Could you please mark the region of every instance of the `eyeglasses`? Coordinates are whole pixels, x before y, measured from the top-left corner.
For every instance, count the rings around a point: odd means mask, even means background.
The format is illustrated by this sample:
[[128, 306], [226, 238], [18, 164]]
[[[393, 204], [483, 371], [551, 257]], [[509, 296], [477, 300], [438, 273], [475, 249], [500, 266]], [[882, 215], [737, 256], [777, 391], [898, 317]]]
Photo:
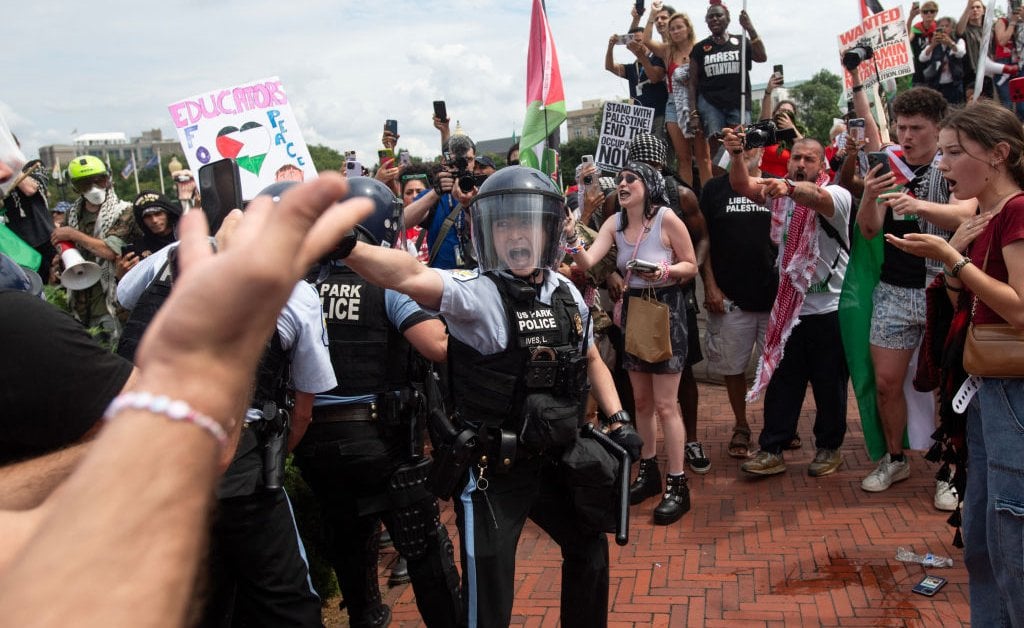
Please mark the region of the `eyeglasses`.
[[402, 175], [399, 179], [403, 182], [411, 180], [421, 179], [425, 180], [429, 177], [423, 173], [418, 174], [414, 174]]
[[935, 14], [937, 13], [937, 9], [924, 9], [920, 12], [923, 14]]
[[621, 184], [624, 180], [628, 185], [631, 185], [637, 181], [640, 177], [630, 173], [625, 174], [620, 174], [615, 177], [614, 182], [617, 185]]

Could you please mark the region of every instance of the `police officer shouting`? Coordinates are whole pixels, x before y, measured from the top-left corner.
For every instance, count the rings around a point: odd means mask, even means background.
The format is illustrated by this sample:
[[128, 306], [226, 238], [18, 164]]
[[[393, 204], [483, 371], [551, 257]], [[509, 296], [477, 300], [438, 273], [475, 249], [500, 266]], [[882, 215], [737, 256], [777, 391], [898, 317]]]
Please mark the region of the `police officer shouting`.
[[583, 416], [588, 376], [601, 410], [609, 417], [611, 436], [636, 458], [641, 443], [620, 403], [610, 375], [593, 343], [587, 306], [569, 281], [553, 270], [563, 257], [562, 232], [565, 215], [563, 198], [550, 178], [537, 170], [515, 166], [497, 171], [481, 187], [471, 206], [473, 241], [480, 272], [431, 270], [404, 253], [359, 243], [354, 233], [341, 240], [339, 253], [350, 267], [375, 284], [400, 291], [443, 316], [450, 332], [448, 352], [454, 431], [453, 441], [433, 443], [437, 456], [434, 478], [455, 477], [452, 486], [461, 541], [463, 593], [470, 625], [508, 626], [514, 597], [515, 551], [526, 517], [531, 518], [562, 547], [562, 626], [606, 626], [609, 582], [607, 538], [595, 521], [585, 518], [565, 477], [568, 454], [583, 449], [577, 428]]
[[[372, 285], [339, 261], [324, 263], [319, 270], [318, 287], [329, 339], [331, 358], [340, 385], [316, 397], [312, 424], [295, 452], [295, 461], [320, 503], [328, 545], [327, 554], [336, 574], [352, 626], [384, 626], [390, 622], [390, 609], [382, 603], [377, 577], [379, 528], [382, 518], [399, 552], [408, 562], [408, 570], [422, 618], [428, 626], [454, 626], [462, 624], [458, 573], [455, 566], [453, 546], [441, 521], [438, 505], [426, 484], [430, 461], [424, 457], [418, 420], [423, 403], [412, 382], [423, 378], [420, 358], [414, 357], [413, 347], [429, 360], [443, 363], [447, 352], [447, 336], [442, 322], [435, 316], [426, 314], [409, 296]], [[349, 178], [349, 195], [373, 198], [376, 210], [357, 227], [360, 240], [370, 245], [393, 244], [406, 233], [402, 225], [402, 204], [382, 182], [366, 177]]]

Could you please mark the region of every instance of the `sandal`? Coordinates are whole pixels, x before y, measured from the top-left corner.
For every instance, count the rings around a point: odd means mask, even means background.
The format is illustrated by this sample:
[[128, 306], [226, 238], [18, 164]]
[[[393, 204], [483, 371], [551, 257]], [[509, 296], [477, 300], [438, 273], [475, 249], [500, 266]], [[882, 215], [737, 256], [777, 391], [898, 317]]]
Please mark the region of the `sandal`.
[[793, 437], [793, 439], [783, 448], [786, 450], [799, 450], [802, 446], [802, 441], [799, 435]]
[[733, 431], [732, 437], [728, 445], [728, 453], [730, 457], [741, 459], [745, 459], [749, 457], [749, 452], [751, 431], [749, 427], [736, 427]]

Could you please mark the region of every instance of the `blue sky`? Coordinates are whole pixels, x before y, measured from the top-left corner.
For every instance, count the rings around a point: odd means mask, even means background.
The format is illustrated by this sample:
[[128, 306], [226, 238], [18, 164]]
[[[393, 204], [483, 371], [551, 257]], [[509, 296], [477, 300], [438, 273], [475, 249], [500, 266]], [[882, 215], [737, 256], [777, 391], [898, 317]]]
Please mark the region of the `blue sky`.
[[[531, 0], [452, 0], [448, 1], [298, 0], [293, 2], [180, 0], [169, 2], [97, 0], [80, 6], [52, 0], [37, 0], [6, 12], [4, 33], [5, 81], [0, 93], [0, 109], [31, 159], [41, 145], [71, 142], [73, 132], [123, 131], [131, 137], [148, 128], [162, 128], [166, 137], [175, 137], [166, 105], [191, 94], [277, 74], [286, 88], [308, 144], [322, 143], [342, 151], [355, 148], [365, 162], [373, 162], [385, 117], [399, 120], [400, 144], [417, 156], [437, 155], [437, 134], [431, 124], [431, 101], [446, 99], [449, 113], [475, 139], [492, 139], [520, 131], [525, 110], [525, 65]], [[774, 63], [783, 63], [788, 80], [806, 79], [823, 67], [839, 73], [836, 35], [860, 20], [857, 0], [749, 0], [748, 11], [768, 50], [768, 64], [755, 64], [752, 82], [765, 82]], [[628, 85], [602, 68], [609, 34], [626, 32], [632, 2], [626, 0], [578, 2], [547, 0], [549, 18], [560, 60], [568, 108], [578, 108], [584, 99], [625, 97]], [[703, 22], [706, 2], [668, 2], [690, 14], [700, 39], [708, 34]], [[738, 32], [739, 1], [732, 0], [732, 32]], [[615, 52], [618, 61], [628, 61], [632, 57], [622, 47]], [[958, 17], [964, 5], [961, 0], [952, 11], [941, 11]]]

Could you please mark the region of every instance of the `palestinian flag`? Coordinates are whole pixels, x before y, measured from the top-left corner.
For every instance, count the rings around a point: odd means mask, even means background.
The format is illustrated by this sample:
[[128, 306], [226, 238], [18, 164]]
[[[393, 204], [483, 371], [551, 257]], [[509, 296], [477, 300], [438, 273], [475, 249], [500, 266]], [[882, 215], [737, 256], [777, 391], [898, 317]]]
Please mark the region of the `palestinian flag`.
[[566, 107], [563, 85], [553, 39], [541, 0], [533, 0], [527, 68], [527, 90], [526, 97], [527, 109], [520, 144], [520, 160], [523, 165], [539, 169], [552, 175], [557, 175], [557, 161], [553, 150], [545, 148], [545, 139], [566, 120]]

